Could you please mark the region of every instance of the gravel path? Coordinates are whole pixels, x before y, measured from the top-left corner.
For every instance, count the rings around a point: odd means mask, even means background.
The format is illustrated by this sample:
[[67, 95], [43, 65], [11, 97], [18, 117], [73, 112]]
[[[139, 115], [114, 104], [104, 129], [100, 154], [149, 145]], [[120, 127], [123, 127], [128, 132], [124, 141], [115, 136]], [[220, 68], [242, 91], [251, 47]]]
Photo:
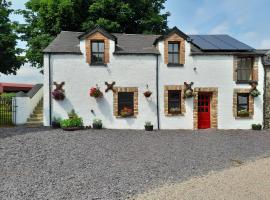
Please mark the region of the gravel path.
[[265, 131], [260, 132], [246, 131], [218, 131], [214, 130], [200, 131], [157, 131], [149, 133], [144, 131], [124, 130], [87, 130], [75, 132], [67, 132], [42, 128], [19, 128], [0, 128], [0, 198], [5, 199], [24, 200], [36, 199], [96, 199], [111, 199], [125, 199], [167, 183], [177, 183], [182, 182], [194, 176], [204, 175], [213, 170], [221, 170], [227, 167], [259, 157], [270, 155], [270, 133]]
[[144, 194], [139, 195], [134, 199], [139, 200], [270, 200], [270, 158], [265, 158], [235, 168], [231, 168], [217, 173], [212, 173], [208, 175], [203, 177], [193, 178], [185, 182], [177, 184], [165, 185], [159, 188], [149, 191]]

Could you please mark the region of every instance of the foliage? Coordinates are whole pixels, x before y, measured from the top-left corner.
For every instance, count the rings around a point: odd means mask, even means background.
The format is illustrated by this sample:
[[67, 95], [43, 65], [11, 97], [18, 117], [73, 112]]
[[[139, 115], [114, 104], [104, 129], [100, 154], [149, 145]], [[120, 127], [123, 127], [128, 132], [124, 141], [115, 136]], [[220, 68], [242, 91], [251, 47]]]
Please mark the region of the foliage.
[[78, 116], [75, 111], [76, 110], [72, 109], [71, 112], [68, 113], [68, 115], [70, 119], [74, 118], [78, 118]]
[[120, 111], [120, 115], [123, 117], [129, 117], [133, 115], [133, 109], [126, 107], [125, 107]]
[[63, 120], [59, 117], [57, 118], [55, 117], [53, 117], [53, 122], [55, 122], [59, 123]]
[[237, 115], [240, 117], [249, 117], [249, 111], [247, 110], [241, 110], [239, 111], [238, 111]]
[[0, 97], [6, 99], [11, 99], [16, 96], [16, 93], [2, 93], [1, 95], [0, 93]]
[[90, 90], [89, 95], [92, 97], [98, 98], [102, 98], [103, 96], [103, 94], [98, 86], [98, 84], [96, 87], [92, 87]]
[[164, 7], [165, 0], [82, 0], [29, 0], [26, 4], [26, 10], [17, 11], [25, 17], [26, 24], [19, 26], [18, 30], [22, 35], [21, 39], [27, 41], [28, 47], [26, 51], [26, 56], [30, 63], [34, 66], [41, 68], [43, 64], [42, 51], [61, 30], [72, 31], [86, 31], [93, 28], [98, 24], [110, 32], [141, 33], [161, 33], [167, 30], [167, 19], [169, 13], [160, 14]]
[[78, 127], [82, 127], [83, 126], [83, 122], [82, 118], [76, 117], [77, 118], [73, 118], [62, 120], [61, 119], [60, 124], [62, 128]]
[[252, 124], [252, 130], [261, 130], [262, 129], [262, 125], [260, 124]]
[[177, 107], [172, 107], [171, 109], [170, 107], [170, 111], [169, 109], [170, 113], [174, 114], [178, 114], [181, 113], [181, 109]]
[[93, 122], [93, 124], [98, 126], [102, 126], [102, 120], [100, 119], [94, 119]]
[[146, 121], [145, 124], [145, 126], [152, 126], [152, 125], [151, 121]]
[[252, 97], [259, 97], [257, 96], [261, 95], [260, 91], [256, 89], [255, 89], [251, 91], [250, 94]]
[[10, 1], [2, 0], [0, 0], [0, 73], [9, 74], [16, 74], [16, 72], [20, 67], [23, 63], [23, 58], [18, 55], [22, 52], [22, 50], [16, 47], [18, 37], [17, 36], [14, 32], [15, 28], [15, 24], [10, 21], [9, 16], [13, 11], [10, 7], [11, 5]]

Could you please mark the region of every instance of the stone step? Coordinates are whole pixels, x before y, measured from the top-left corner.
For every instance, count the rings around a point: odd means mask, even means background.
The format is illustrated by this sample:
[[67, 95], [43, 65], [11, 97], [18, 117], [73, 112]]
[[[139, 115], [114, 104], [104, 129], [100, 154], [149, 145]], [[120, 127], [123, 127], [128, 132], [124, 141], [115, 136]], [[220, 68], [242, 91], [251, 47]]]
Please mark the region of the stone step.
[[30, 122], [34, 121], [33, 122], [39, 121], [43, 121], [43, 118], [28, 118], [28, 120], [26, 121]]
[[43, 122], [27, 122], [26, 125], [28, 127], [38, 127], [43, 126]]
[[30, 115], [30, 118], [37, 118], [41, 117], [42, 118], [43, 117], [43, 113], [34, 113]]

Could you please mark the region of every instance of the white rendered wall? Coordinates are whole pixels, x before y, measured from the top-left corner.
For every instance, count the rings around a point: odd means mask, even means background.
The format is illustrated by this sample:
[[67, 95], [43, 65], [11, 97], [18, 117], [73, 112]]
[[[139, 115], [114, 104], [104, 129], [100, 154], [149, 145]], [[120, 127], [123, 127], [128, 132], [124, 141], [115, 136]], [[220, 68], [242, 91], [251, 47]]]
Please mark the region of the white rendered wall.
[[184, 82], [194, 82], [193, 88], [196, 87], [218, 87], [218, 129], [250, 129], [252, 123], [263, 123], [263, 86], [264, 78], [263, 67], [260, 58], [259, 63], [259, 77], [258, 88], [261, 94], [258, 98], [255, 98], [254, 107], [254, 114], [253, 119], [235, 119], [233, 115], [233, 92], [235, 88], [250, 88], [250, 84], [236, 84], [233, 80], [233, 56], [190, 56], [190, 45], [186, 41], [186, 62], [184, 66], [178, 67], [169, 67], [164, 64], [164, 47], [163, 42], [160, 42], [158, 46], [161, 53], [160, 66], [160, 82], [159, 86], [160, 94], [160, 113], [161, 129], [193, 129], [193, 98], [185, 100], [186, 102], [186, 113], [182, 116], [178, 116], [168, 117], [164, 115], [164, 85], [184, 85]]
[[43, 87], [38, 90], [38, 91], [32, 98], [26, 97], [14, 97], [16, 102], [16, 125], [24, 124], [28, 121], [27, 120], [33, 112], [35, 108], [42, 98], [43, 96], [44, 90], [43, 92]]
[[[157, 125], [156, 106], [156, 76], [155, 72], [156, 68], [156, 56], [116, 56], [112, 55], [114, 44], [111, 40], [110, 47], [110, 62], [107, 67], [101, 66], [89, 66], [86, 62], [85, 55], [54, 55], [51, 57], [52, 81], [59, 83], [63, 81], [66, 83], [63, 88], [65, 91], [66, 97], [64, 101], [58, 101], [52, 100], [53, 117], [67, 118], [71, 109], [75, 109], [76, 113], [84, 119], [84, 125], [91, 125], [94, 118], [98, 118], [102, 119], [103, 123], [106, 128], [124, 129], [143, 129], [144, 127], [145, 121], [151, 121], [156, 129]], [[105, 81], [110, 83], [115, 81], [117, 87], [138, 87], [139, 95], [139, 115], [135, 118], [116, 118], [113, 114], [113, 95], [112, 90], [105, 94]], [[105, 95], [103, 98], [97, 100], [89, 95], [90, 88], [96, 86], [97, 83]], [[48, 103], [44, 103], [44, 125], [49, 125], [48, 120], [49, 118]], [[146, 89], [147, 83], [153, 94], [149, 99], [146, 99], [143, 94]], [[44, 85], [48, 85], [47, 74], [48, 69], [45, 64]], [[45, 93], [44, 98], [48, 99], [48, 90], [45, 86]], [[81, 44], [83, 53], [84, 53], [84, 44]], [[90, 111], [93, 110], [94, 114]]]
[[[110, 40], [110, 62], [107, 67], [89, 66], [86, 62], [84, 41], [81, 41], [80, 45], [83, 55], [55, 54], [51, 58], [52, 81], [60, 82], [65, 81], [64, 88], [66, 92], [66, 99], [63, 101], [58, 101], [52, 100], [52, 118], [55, 117], [67, 118], [67, 114], [73, 108], [83, 119], [85, 125], [91, 125], [93, 118], [101, 118], [106, 128], [125, 129], [143, 129], [145, 121], [151, 121], [157, 129], [156, 102], [156, 56], [139, 56], [131, 55], [119, 56], [113, 55], [114, 49], [114, 42]], [[186, 62], [184, 66], [178, 67], [168, 67], [164, 63], [164, 47], [163, 42], [159, 42], [158, 47], [161, 54], [159, 57], [159, 89], [160, 127], [163, 129], [193, 129], [193, 98], [185, 100], [186, 112], [183, 116], [176, 116], [168, 117], [164, 115], [164, 85], [182, 85], [186, 82], [194, 82], [193, 87], [218, 87], [218, 129], [250, 129], [251, 123], [262, 123], [263, 119], [263, 84], [264, 80], [263, 67], [260, 59], [259, 64], [259, 77], [258, 88], [262, 94], [257, 98], [255, 98], [253, 119], [235, 119], [233, 115], [233, 92], [235, 88], [250, 88], [249, 84], [236, 84], [233, 80], [233, 56], [190, 56], [190, 45], [186, 41]], [[117, 87], [138, 87], [139, 91], [139, 115], [135, 118], [116, 118], [113, 115], [113, 95], [111, 91], [105, 93], [105, 81], [110, 82], [115, 81]], [[49, 126], [49, 120], [48, 57], [45, 54], [44, 63], [44, 125]], [[97, 100], [89, 96], [89, 89], [98, 84], [104, 93], [104, 98]], [[143, 94], [147, 83], [153, 93], [148, 101]], [[94, 114], [90, 112], [93, 110]]]

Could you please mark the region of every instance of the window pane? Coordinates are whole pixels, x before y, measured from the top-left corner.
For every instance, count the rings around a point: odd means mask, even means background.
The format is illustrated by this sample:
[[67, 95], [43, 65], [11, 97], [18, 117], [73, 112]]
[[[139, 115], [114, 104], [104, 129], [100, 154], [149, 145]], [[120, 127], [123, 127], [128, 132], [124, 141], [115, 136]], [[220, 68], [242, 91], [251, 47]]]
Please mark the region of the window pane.
[[92, 42], [92, 52], [98, 52], [98, 43], [96, 42]]
[[92, 62], [95, 63], [103, 63], [104, 61], [104, 54], [100, 53], [92, 53]]
[[104, 52], [104, 43], [103, 42], [99, 42], [99, 52]]
[[238, 112], [240, 111], [244, 111], [242, 110], [248, 111], [249, 107], [248, 109], [249, 98], [249, 94], [238, 94], [237, 97], [237, 110]]
[[123, 111], [128, 112], [130, 112], [132, 116], [134, 113], [134, 93], [130, 92], [119, 92], [118, 95], [118, 113], [120, 116]]
[[174, 54], [174, 63], [179, 63], [179, 54]]
[[172, 114], [182, 113], [181, 112], [181, 91], [177, 90], [169, 90], [168, 93], [168, 112]]
[[174, 52], [179, 52], [179, 45], [180, 44], [176, 43], [174, 45]]
[[168, 49], [169, 47], [169, 52], [173, 52], [173, 43], [169, 43], [168, 46], [169, 46]]
[[169, 52], [168, 59], [169, 64], [170, 63], [174, 63], [173, 60], [173, 54], [170, 54]]

